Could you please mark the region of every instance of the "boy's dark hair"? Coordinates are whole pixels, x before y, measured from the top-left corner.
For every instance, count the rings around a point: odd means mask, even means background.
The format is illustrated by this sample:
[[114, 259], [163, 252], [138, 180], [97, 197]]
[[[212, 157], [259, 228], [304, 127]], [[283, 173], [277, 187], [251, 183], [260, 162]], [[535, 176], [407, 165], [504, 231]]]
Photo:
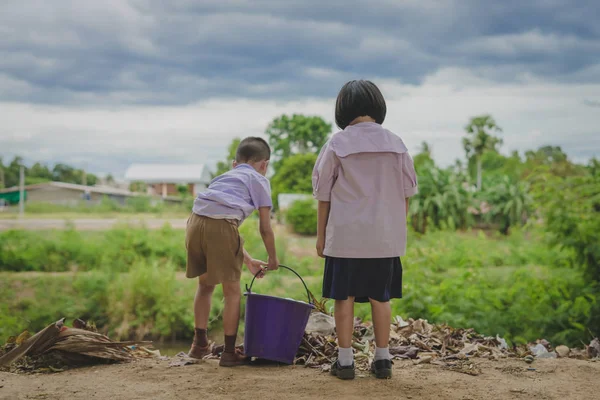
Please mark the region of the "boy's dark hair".
[[270, 159], [271, 151], [269, 145], [264, 139], [257, 137], [247, 137], [241, 141], [237, 149], [236, 156], [236, 162], [239, 163], [256, 162]]
[[362, 116], [369, 116], [374, 119], [376, 123], [381, 124], [384, 122], [387, 110], [385, 100], [381, 92], [375, 84], [367, 80], [354, 80], [345, 84], [340, 91], [336, 101], [335, 116], [336, 124], [343, 130], [355, 119]]

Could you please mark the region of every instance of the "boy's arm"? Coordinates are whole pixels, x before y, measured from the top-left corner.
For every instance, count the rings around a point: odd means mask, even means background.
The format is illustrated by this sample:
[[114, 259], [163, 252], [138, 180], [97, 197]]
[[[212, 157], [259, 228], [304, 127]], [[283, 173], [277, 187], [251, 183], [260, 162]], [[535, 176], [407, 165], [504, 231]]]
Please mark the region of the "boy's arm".
[[271, 270], [275, 270], [279, 268], [279, 263], [277, 257], [275, 243], [275, 236], [271, 224], [271, 207], [260, 207], [259, 210], [259, 222], [260, 226], [259, 230], [268, 254], [268, 265], [267, 269]]
[[248, 269], [252, 274], [254, 276], [260, 279], [264, 276], [264, 267], [268, 263], [255, 259], [247, 252], [245, 248], [243, 248], [244, 262]]
[[318, 201], [318, 216], [317, 239], [317, 243], [316, 247], [318, 255], [324, 258], [324, 251], [326, 235], [326, 229], [329, 217], [330, 209], [330, 202], [326, 201]]
[[248, 266], [251, 265], [252, 261], [253, 261], [253, 257], [247, 252], [245, 248], [243, 248], [244, 262], [244, 264]]

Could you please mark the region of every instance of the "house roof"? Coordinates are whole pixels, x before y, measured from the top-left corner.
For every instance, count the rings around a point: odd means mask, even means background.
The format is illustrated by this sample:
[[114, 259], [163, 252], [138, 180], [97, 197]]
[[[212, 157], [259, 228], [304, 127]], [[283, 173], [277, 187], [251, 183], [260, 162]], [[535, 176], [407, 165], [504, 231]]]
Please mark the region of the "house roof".
[[[138, 196], [139, 194], [127, 190], [115, 188], [105, 187], [88, 186], [76, 184], [60, 182], [51, 181], [32, 185], [26, 185], [23, 189], [30, 191], [38, 189], [42, 189], [48, 187], [52, 187], [70, 190], [74, 190], [84, 192], [104, 194], [109, 195]], [[20, 187], [14, 187], [0, 190], [0, 193], [6, 193], [18, 191]]]
[[211, 180], [210, 172], [205, 164], [132, 164], [127, 170], [125, 174], [125, 179], [129, 181], [138, 181], [148, 183], [178, 183], [182, 184], [193, 183], [201, 183], [208, 184]]

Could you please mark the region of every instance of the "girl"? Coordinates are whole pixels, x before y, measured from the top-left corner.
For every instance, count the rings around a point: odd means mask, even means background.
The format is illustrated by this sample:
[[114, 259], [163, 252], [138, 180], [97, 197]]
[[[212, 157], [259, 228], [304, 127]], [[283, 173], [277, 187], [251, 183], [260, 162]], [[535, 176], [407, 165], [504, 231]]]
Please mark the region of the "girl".
[[335, 316], [339, 355], [331, 370], [332, 374], [341, 379], [353, 379], [355, 375], [354, 360], [351, 346], [354, 324], [354, 302], [371, 304], [376, 346], [375, 358], [370, 370], [380, 379], [391, 378], [392, 365], [388, 347], [391, 318], [390, 299], [402, 297], [402, 268], [400, 257], [405, 254], [407, 233], [406, 224], [409, 198], [417, 193], [417, 181], [413, 163], [402, 140], [381, 126], [386, 116], [386, 104], [382, 94], [372, 82], [360, 80], [346, 83], [337, 96], [335, 115], [336, 123], [342, 130], [334, 135], [322, 149], [313, 171], [313, 184], [314, 196], [319, 202], [317, 252], [325, 261], [322, 297], [335, 299]]

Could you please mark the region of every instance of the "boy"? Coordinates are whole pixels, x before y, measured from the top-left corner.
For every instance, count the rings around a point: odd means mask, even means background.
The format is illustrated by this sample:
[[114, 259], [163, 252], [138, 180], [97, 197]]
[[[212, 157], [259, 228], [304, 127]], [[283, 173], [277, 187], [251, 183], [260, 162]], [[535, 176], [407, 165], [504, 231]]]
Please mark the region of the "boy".
[[[207, 329], [213, 291], [217, 284], [222, 284], [224, 300], [223, 325], [225, 340], [225, 348], [220, 360], [220, 366], [231, 367], [246, 364], [247, 358], [235, 349], [235, 345], [240, 315], [240, 304], [241, 296], [240, 281], [242, 264], [245, 264], [253, 275], [263, 276], [265, 270], [276, 270], [278, 266], [274, 235], [271, 225], [270, 216], [272, 205], [270, 184], [266, 176], [271, 151], [266, 141], [256, 137], [248, 137], [240, 142], [233, 165], [234, 169], [214, 179], [207, 190], [198, 195], [194, 203], [192, 214], [188, 220], [186, 232], [187, 263], [186, 276], [190, 278], [199, 277], [199, 284], [194, 301], [195, 333], [189, 356], [202, 359], [209, 352]], [[243, 241], [238, 231], [238, 226], [255, 210], [259, 210], [260, 232], [268, 254], [268, 263], [253, 259], [243, 248]]]

